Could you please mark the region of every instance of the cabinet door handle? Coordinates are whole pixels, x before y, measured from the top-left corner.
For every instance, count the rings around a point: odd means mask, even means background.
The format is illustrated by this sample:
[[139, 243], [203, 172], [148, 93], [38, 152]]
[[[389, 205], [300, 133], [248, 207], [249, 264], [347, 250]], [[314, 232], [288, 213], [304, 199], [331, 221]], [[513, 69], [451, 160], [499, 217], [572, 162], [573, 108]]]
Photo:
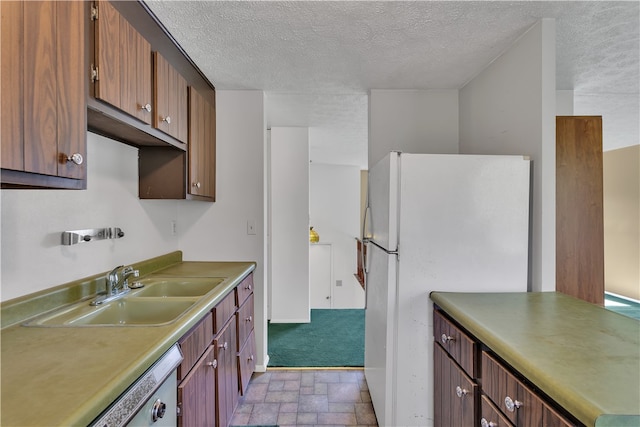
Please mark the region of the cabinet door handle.
[[254, 359], [254, 355], [250, 355], [248, 358], [248, 361], [253, 361]]
[[484, 417], [481, 420], [481, 427], [498, 427], [498, 424], [491, 421], [487, 421]]
[[469, 393], [468, 390], [465, 389], [460, 387], [461, 386], [457, 386], [456, 389], [456, 395], [461, 398], [465, 396]]
[[145, 110], [143, 111], [151, 112], [152, 110], [152, 108], [150, 104], [148, 103], [145, 104], [140, 106], [140, 110]]
[[196, 188], [200, 188], [201, 187], [201, 183], [199, 182], [195, 182], [197, 183], [193, 183], [192, 186]]
[[521, 402], [517, 400], [513, 400], [508, 396], [506, 396], [504, 400], [506, 408], [509, 412], [514, 412], [516, 408], [517, 409], [518, 409], [522, 406], [522, 402]]
[[245, 289], [249, 291], [251, 291], [252, 287], [251, 284], [247, 284], [249, 285], [246, 285]]
[[214, 359], [212, 362], [208, 362], [207, 365], [208, 366], [212, 367], [213, 369], [217, 368], [217, 359]]
[[442, 344], [446, 344], [451, 341], [455, 341], [455, 338], [451, 336], [444, 334], [442, 334], [441, 339]]
[[168, 116], [161, 118], [162, 123], [163, 122], [166, 122], [167, 124], [171, 124], [171, 117], [169, 116]]
[[83, 156], [79, 153], [75, 153], [71, 155], [66, 157], [66, 161], [69, 162], [71, 162], [77, 165], [81, 165], [83, 162]]
[[252, 316], [248, 316], [250, 317], [245, 318], [246, 323], [247, 322], [251, 322], [252, 320]]
[[228, 346], [228, 343], [226, 342], [224, 342], [224, 344], [219, 345], [219, 349], [220, 348], [224, 350], [227, 350]]

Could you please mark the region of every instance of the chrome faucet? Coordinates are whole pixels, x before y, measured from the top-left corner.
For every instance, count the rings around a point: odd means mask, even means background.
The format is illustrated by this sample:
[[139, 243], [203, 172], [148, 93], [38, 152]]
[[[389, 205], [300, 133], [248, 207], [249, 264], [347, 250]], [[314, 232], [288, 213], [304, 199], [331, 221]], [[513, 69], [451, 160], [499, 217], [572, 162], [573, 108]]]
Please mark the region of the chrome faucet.
[[106, 295], [101, 295], [91, 302], [91, 305], [98, 305], [120, 297], [127, 293], [130, 290], [128, 282], [129, 277], [139, 277], [139, 270], [134, 270], [133, 267], [120, 265], [116, 267], [107, 275], [105, 284], [106, 290]]

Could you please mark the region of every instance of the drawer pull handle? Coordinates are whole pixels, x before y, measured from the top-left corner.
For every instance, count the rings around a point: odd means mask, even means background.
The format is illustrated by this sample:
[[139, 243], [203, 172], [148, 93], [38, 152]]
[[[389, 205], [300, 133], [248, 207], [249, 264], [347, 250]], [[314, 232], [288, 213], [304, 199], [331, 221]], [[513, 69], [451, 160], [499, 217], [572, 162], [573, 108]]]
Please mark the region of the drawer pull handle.
[[456, 395], [461, 398], [465, 396], [469, 393], [468, 390], [464, 389], [459, 386], [457, 386], [456, 389]]
[[224, 350], [227, 350], [228, 347], [228, 343], [226, 342], [223, 343], [225, 344], [220, 344], [219, 347], [220, 348]]
[[140, 110], [144, 111], [151, 112], [152, 108], [150, 104], [148, 103], [144, 104], [146, 105], [141, 105], [140, 108]]
[[248, 358], [248, 361], [253, 361], [254, 359], [254, 355], [250, 355]]
[[165, 116], [167, 117], [162, 117], [161, 120], [163, 122], [165, 122], [170, 125], [171, 123], [171, 117], [169, 116]]
[[245, 287], [246, 290], [251, 291], [252, 287], [251, 284], [247, 284]]
[[245, 318], [246, 323], [247, 322], [251, 322], [252, 320], [252, 316], [248, 316], [250, 317]]
[[214, 359], [212, 362], [208, 362], [207, 365], [208, 366], [212, 367], [213, 369], [217, 368], [217, 359]]
[[484, 417], [481, 420], [481, 427], [498, 427], [498, 424], [491, 421], [487, 421]]
[[509, 412], [514, 412], [515, 409], [519, 409], [522, 405], [522, 402], [521, 402], [517, 400], [513, 400], [508, 396], [504, 398], [505, 405], [506, 407]]
[[442, 334], [441, 339], [442, 344], [446, 344], [451, 341], [455, 341], [455, 338], [451, 336], [444, 334]]

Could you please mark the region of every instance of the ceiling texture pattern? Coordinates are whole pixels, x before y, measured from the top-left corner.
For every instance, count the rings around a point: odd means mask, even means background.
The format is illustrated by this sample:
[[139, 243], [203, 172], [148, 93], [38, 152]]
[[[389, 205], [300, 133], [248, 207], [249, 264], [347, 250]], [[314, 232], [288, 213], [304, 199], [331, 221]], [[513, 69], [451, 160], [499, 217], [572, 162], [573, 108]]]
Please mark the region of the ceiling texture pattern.
[[460, 89], [504, 52], [540, 18], [554, 18], [556, 22], [556, 44], [557, 90], [574, 90], [574, 113], [603, 115], [605, 150], [639, 144], [640, 10], [638, 1], [605, 2], [601, 1], [413, 1], [409, 2], [329, 1], [181, 1], [145, 0], [148, 6], [218, 90], [263, 90], [266, 94], [267, 126], [309, 126], [312, 162], [366, 166], [367, 152], [367, 92], [372, 89]]

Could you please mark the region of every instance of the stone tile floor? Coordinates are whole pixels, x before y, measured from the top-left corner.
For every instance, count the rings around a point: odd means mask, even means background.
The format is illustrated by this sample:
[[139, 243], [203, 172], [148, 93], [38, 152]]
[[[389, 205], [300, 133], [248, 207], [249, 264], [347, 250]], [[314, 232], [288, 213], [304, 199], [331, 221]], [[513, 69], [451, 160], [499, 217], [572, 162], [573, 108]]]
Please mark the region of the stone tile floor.
[[264, 373], [254, 373], [245, 395], [241, 399], [232, 419], [231, 426], [276, 424], [281, 427], [294, 426], [377, 426], [377, 423], [368, 389], [362, 369], [327, 370], [321, 369], [304, 369], [296, 370], [280, 369], [274, 370], [270, 369]]

